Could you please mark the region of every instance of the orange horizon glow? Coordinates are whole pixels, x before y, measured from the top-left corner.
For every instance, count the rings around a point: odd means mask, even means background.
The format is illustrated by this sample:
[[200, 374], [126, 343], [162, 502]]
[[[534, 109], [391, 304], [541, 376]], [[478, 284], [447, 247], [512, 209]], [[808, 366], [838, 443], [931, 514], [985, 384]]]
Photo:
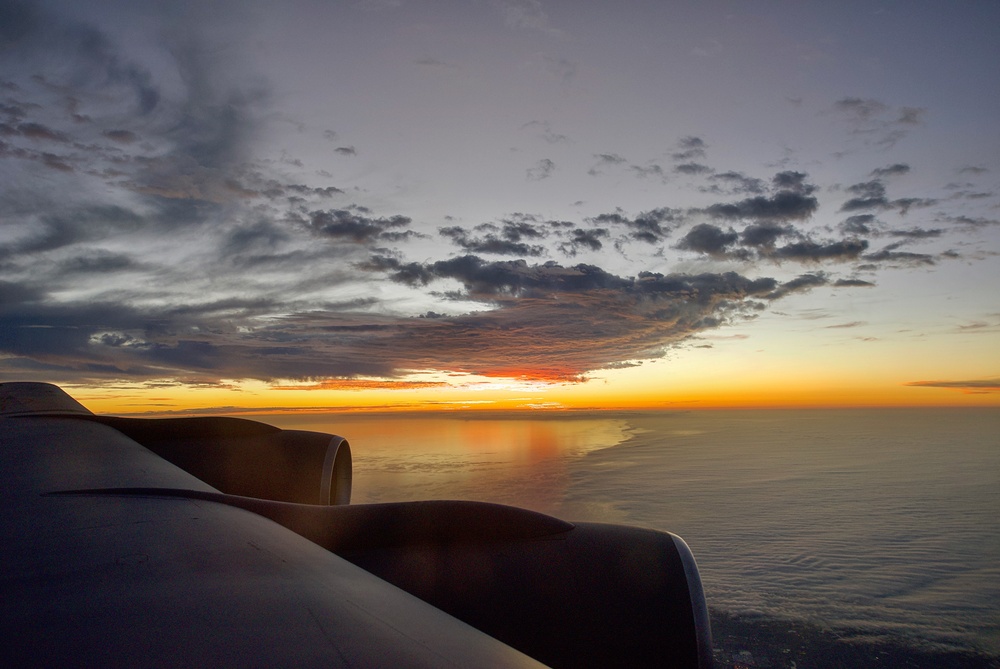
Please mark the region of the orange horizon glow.
[[146, 415], [279, 415], [339, 413], [375, 414], [472, 413], [532, 413], [754, 409], [946, 408], [967, 407], [1000, 408], [1000, 389], [987, 386], [973, 388], [924, 385], [929, 382], [910, 382], [888, 385], [833, 384], [813, 387], [730, 383], [727, 388], [710, 383], [673, 389], [636, 387], [625, 393], [618, 384], [605, 384], [598, 380], [573, 384], [526, 384], [514, 380], [510, 388], [502, 384], [476, 383], [472, 390], [435, 381], [337, 380], [304, 385], [248, 383], [214, 387], [179, 387], [170, 388], [63, 386], [66, 391], [94, 413]]

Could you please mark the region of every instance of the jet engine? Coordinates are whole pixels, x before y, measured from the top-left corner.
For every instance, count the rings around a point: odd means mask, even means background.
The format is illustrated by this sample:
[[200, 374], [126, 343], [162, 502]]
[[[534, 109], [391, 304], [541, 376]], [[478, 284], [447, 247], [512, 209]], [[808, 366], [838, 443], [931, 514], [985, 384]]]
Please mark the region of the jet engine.
[[197, 417], [150, 419], [104, 416], [94, 416], [93, 420], [112, 427], [177, 466], [226, 494], [284, 502], [320, 505], [341, 505], [350, 503], [352, 484], [352, 463], [350, 446], [347, 440], [336, 435], [300, 430], [283, 430], [257, 421], [228, 417]]

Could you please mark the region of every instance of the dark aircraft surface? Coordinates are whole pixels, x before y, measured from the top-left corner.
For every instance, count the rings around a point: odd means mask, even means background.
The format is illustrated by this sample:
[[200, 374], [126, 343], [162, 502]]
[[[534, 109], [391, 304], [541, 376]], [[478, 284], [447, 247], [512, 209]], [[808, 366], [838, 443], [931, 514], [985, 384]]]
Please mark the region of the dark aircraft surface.
[[711, 667], [711, 645], [707, 611], [695, 562], [683, 540], [669, 533], [616, 525], [573, 523], [514, 507], [475, 502], [444, 501], [351, 505], [351, 455], [347, 440], [323, 433], [283, 430], [250, 420], [227, 418], [142, 419], [94, 415], [56, 386], [39, 383], [0, 383], [0, 630], [0, 667], [540, 667]]

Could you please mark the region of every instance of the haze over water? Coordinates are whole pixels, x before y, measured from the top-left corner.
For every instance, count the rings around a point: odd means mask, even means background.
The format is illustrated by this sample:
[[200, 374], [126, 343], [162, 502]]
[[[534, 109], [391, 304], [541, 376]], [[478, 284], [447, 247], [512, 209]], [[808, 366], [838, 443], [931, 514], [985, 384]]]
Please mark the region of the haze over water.
[[668, 530], [686, 538], [697, 558], [711, 608], [727, 612], [806, 621], [861, 637], [978, 649], [1000, 655], [1000, 413], [992, 410], [913, 410], [739, 411], [614, 414], [546, 414], [543, 418], [451, 417], [267, 417], [270, 423], [341, 433], [351, 441], [355, 458], [354, 503], [440, 498], [473, 499], [518, 505], [570, 519], [628, 523]]

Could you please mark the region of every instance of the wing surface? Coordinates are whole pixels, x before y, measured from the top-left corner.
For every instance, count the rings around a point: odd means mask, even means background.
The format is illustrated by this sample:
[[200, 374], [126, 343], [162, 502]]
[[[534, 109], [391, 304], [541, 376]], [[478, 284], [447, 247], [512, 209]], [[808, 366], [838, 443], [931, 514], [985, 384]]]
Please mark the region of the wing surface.
[[[67, 396], [41, 384], [0, 384], [0, 565], [0, 624], [5, 640], [0, 646], [0, 666], [203, 667], [539, 667], [538, 662], [354, 565], [280, 525], [249, 510], [207, 499], [218, 491], [111, 428], [88, 419], [89, 412]], [[71, 491], [126, 488], [187, 490], [203, 493], [203, 499], [150, 495], [60, 494]]]

